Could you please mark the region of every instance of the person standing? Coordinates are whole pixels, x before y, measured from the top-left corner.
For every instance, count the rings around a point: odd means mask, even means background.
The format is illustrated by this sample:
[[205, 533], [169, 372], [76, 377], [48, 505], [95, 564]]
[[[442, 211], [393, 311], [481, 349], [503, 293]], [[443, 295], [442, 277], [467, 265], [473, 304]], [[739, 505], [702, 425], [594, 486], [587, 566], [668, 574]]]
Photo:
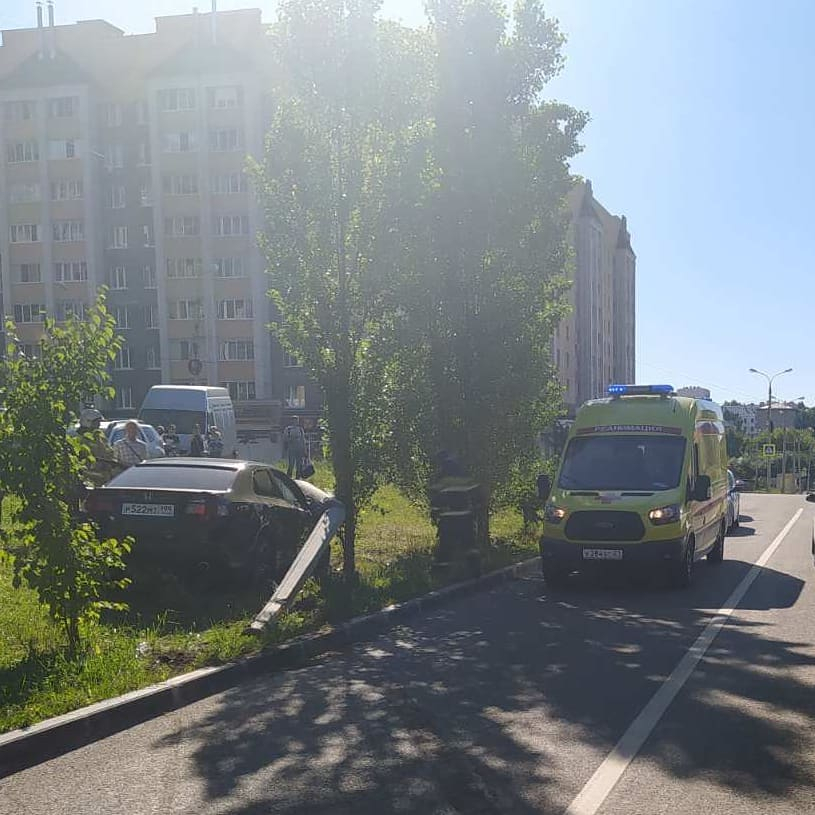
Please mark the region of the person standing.
[[167, 456], [177, 456], [179, 451], [180, 440], [174, 424], [170, 424], [168, 427], [167, 432], [162, 434], [165, 450]]
[[125, 435], [114, 444], [114, 451], [117, 461], [126, 468], [137, 464], [147, 459], [148, 452], [147, 445], [138, 436], [138, 425], [132, 421], [128, 421], [125, 426]]
[[214, 425], [209, 428], [207, 435], [207, 445], [209, 457], [216, 458], [221, 458], [223, 455], [223, 450], [224, 446], [222, 436], [217, 426]]
[[190, 440], [190, 449], [189, 453], [190, 457], [202, 457], [204, 454], [204, 440], [199, 425], [195, 423]]
[[100, 427], [103, 416], [101, 412], [94, 408], [84, 408], [80, 414], [78, 436], [85, 442], [93, 459], [93, 463], [89, 465], [85, 471], [85, 477], [88, 483], [94, 487], [100, 487], [107, 483], [111, 478], [121, 470], [113, 448], [109, 444]]
[[298, 479], [301, 475], [301, 469], [306, 453], [306, 442], [304, 430], [301, 426], [299, 416], [295, 416], [292, 423], [285, 428], [283, 434], [283, 444], [288, 463], [287, 470], [287, 474], [290, 478], [295, 471]]

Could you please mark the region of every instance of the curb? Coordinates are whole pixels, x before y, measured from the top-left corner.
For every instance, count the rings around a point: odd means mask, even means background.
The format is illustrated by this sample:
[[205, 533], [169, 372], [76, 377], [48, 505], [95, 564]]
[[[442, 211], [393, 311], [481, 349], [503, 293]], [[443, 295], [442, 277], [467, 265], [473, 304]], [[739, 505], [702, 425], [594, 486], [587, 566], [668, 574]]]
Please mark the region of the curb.
[[357, 617], [315, 634], [306, 634], [243, 659], [220, 666], [207, 667], [183, 674], [154, 685], [90, 705], [27, 727], [0, 735], [0, 779], [204, 698], [223, 691], [247, 679], [300, 667], [313, 657], [372, 638], [401, 623], [461, 598], [533, 573], [539, 569], [539, 556], [472, 579], [451, 585], [371, 614]]

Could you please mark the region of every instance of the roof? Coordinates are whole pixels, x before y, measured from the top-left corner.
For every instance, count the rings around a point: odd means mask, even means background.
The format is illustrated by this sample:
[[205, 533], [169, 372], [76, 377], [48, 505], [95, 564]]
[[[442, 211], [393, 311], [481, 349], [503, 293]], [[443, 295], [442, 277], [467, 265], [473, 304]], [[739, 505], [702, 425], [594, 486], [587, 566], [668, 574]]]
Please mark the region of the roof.
[[631, 433], [642, 432], [637, 429], [642, 425], [680, 427], [688, 432], [694, 425], [699, 401], [688, 397], [664, 396], [627, 396], [625, 397], [593, 400], [584, 404], [577, 412], [573, 428], [573, 433], [581, 428], [615, 426], [631, 426]]

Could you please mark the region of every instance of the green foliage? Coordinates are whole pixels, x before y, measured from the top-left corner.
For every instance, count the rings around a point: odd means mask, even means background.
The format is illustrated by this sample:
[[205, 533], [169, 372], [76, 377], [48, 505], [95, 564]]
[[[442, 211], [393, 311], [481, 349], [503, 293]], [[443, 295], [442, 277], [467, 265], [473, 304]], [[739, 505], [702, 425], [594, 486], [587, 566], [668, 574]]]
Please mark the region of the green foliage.
[[74, 654], [79, 647], [83, 627], [96, 622], [102, 609], [115, 606], [105, 599], [108, 590], [124, 585], [124, 579], [116, 576], [124, 567], [123, 558], [129, 549], [129, 541], [99, 540], [94, 527], [74, 520], [82, 475], [93, 461], [90, 449], [80, 436], [69, 436], [65, 431], [76, 419], [77, 409], [90, 394], [112, 395], [107, 369], [119, 346], [112, 317], [106, 311], [103, 293], [84, 321], [72, 317], [63, 326], [47, 319], [37, 358], [25, 357], [17, 352], [14, 324], [6, 326], [10, 341], [6, 357], [0, 365], [4, 410], [0, 416], [0, 482], [3, 492], [19, 497], [13, 506], [12, 527], [2, 532], [7, 546], [14, 551], [15, 586], [27, 582], [48, 607], [52, 617], [64, 627], [69, 649]]

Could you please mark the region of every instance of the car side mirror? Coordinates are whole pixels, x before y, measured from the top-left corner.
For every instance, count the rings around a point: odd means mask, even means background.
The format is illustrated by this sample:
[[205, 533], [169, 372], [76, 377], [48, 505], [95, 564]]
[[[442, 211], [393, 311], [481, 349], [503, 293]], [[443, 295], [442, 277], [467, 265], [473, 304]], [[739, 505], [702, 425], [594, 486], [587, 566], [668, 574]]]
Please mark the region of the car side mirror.
[[540, 499], [545, 501], [548, 498], [551, 491], [551, 480], [549, 476], [545, 474], [539, 474], [537, 477], [537, 494]]
[[692, 498], [697, 501], [705, 501], [710, 500], [712, 493], [712, 486], [710, 477], [706, 475], [697, 476]]
[[808, 493], [805, 500], [809, 502], [815, 502], [815, 493], [809, 492], [811, 493]]

